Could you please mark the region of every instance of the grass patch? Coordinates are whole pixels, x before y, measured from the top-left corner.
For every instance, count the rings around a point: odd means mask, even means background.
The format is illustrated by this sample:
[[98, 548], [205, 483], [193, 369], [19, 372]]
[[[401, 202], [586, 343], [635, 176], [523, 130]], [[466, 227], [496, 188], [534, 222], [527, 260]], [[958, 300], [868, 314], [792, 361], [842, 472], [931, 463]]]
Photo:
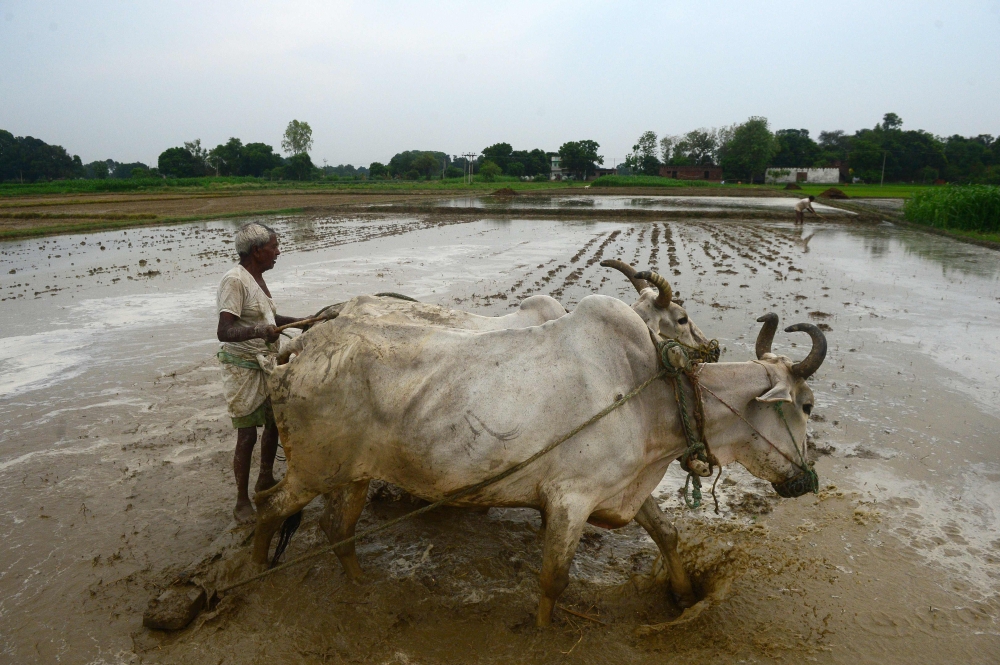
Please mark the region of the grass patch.
[[969, 233], [994, 235], [1000, 233], [1000, 186], [981, 185], [938, 187], [917, 193], [904, 204], [904, 215], [907, 221], [940, 229]]
[[589, 183], [591, 187], [690, 187], [723, 186], [719, 184], [701, 180], [682, 180], [657, 176], [638, 175], [632, 176], [602, 176], [597, 178]]

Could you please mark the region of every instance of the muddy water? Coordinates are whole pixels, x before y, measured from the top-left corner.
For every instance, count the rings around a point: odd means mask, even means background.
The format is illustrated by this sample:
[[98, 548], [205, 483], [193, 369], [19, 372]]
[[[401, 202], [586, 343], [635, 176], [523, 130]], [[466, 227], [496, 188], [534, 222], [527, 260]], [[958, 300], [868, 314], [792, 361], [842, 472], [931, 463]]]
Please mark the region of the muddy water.
[[[513, 198], [479, 197], [460, 197], [441, 202], [445, 207], [468, 208], [504, 208], [513, 209], [528, 208], [624, 210], [629, 209], [662, 210], [688, 210], [713, 211], [739, 209], [768, 210], [790, 212], [799, 199], [787, 197], [660, 196], [570, 195], [544, 197], [527, 195]], [[815, 201], [813, 205], [818, 214], [828, 213], [845, 214], [841, 210]]]
[[[725, 346], [724, 360], [750, 359], [759, 314], [774, 310], [784, 322], [811, 321], [829, 327], [830, 355], [812, 383], [817, 399], [810, 443], [824, 489], [819, 495], [779, 501], [769, 487], [732, 466], [718, 483], [719, 508], [682, 509], [679, 473], [671, 468], [656, 492], [682, 531], [683, 553], [707, 600], [684, 615], [655, 581], [656, 547], [633, 526], [612, 532], [588, 528], [575, 560], [563, 606], [599, 619], [601, 624], [561, 611], [551, 631], [532, 628], [542, 525], [530, 510], [441, 511], [376, 537], [358, 548], [369, 579], [359, 586], [347, 583], [335, 560], [321, 559], [230, 597], [181, 634], [157, 635], [141, 629], [141, 613], [155, 588], [195, 562], [217, 578], [239, 576], [245, 534], [231, 527], [231, 431], [226, 422], [213, 338], [215, 285], [231, 261], [232, 221], [0, 244], [0, 493], [0, 662], [387, 662], [391, 663], [688, 661], [995, 662], [1000, 654], [997, 593], [1000, 589], [1000, 425], [996, 405], [1000, 399], [1000, 260], [989, 250], [886, 225], [695, 222], [454, 221], [395, 216], [360, 218], [292, 218], [276, 220], [284, 253], [267, 278], [282, 313], [305, 314], [360, 293], [391, 290], [485, 314], [503, 314], [531, 293], [550, 293], [570, 308], [590, 292], [635, 299], [627, 281], [597, 265], [602, 258], [618, 258], [668, 274], [694, 320]], [[377, 524], [413, 506], [384, 492], [368, 505], [361, 526]], [[292, 556], [323, 543], [312, 506], [291, 548]], [[804, 340], [778, 333], [774, 350], [796, 357], [805, 353]]]

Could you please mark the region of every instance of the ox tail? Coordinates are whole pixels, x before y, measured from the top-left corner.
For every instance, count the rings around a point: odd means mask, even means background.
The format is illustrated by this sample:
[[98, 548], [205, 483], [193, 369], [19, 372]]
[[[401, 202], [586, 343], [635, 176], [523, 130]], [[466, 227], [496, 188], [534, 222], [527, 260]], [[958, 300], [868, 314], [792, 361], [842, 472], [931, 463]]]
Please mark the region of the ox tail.
[[300, 526], [302, 518], [302, 511], [300, 510], [284, 520], [280, 528], [279, 539], [270, 563], [270, 568], [277, 566], [283, 553], [287, 548], [294, 534]]

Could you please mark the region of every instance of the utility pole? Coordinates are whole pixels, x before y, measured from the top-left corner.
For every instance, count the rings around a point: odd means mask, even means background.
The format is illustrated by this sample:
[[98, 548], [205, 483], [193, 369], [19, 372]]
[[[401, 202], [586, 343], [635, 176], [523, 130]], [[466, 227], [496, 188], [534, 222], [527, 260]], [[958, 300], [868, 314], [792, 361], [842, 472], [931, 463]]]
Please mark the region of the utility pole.
[[880, 187], [882, 187], [884, 183], [884, 174], [886, 158], [887, 151], [883, 151], [883, 161], [881, 177], [880, 183]]
[[474, 177], [474, 162], [473, 158], [476, 158], [476, 153], [468, 153], [461, 156], [465, 157], [468, 165], [468, 171], [469, 177], [468, 184], [472, 185]]

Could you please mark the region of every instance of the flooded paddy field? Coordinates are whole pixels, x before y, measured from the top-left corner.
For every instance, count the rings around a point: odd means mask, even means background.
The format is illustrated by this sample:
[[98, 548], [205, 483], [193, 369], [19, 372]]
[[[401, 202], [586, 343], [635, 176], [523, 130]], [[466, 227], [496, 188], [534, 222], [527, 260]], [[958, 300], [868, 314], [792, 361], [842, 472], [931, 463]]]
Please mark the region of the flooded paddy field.
[[[445, 207], [464, 208], [548, 209], [571, 210], [577, 209], [679, 211], [689, 210], [716, 211], [736, 209], [792, 212], [800, 197], [776, 196], [699, 196], [687, 195], [665, 196], [640, 196], [588, 195], [579, 194], [558, 196], [521, 196], [510, 198], [486, 197], [465, 197], [449, 199], [439, 204]], [[817, 213], [842, 214], [841, 210], [814, 201], [813, 206]]]
[[[681, 530], [682, 554], [706, 601], [683, 614], [655, 578], [657, 548], [635, 524], [612, 532], [587, 526], [561, 605], [597, 621], [559, 610], [551, 630], [533, 628], [542, 526], [534, 511], [442, 509], [359, 544], [366, 581], [350, 584], [331, 554], [230, 595], [178, 634], [143, 630], [140, 619], [150, 596], [193, 563], [225, 580], [239, 577], [247, 534], [232, 524], [234, 433], [226, 417], [215, 340], [215, 286], [233, 261], [233, 220], [0, 243], [0, 587], [0, 663], [294, 663], [639, 662], [996, 662], [1000, 654], [1000, 364], [1000, 256], [995, 251], [892, 225], [811, 220], [804, 226], [757, 220], [649, 220], [491, 219], [486, 208], [481, 217], [389, 214], [271, 218], [284, 252], [266, 278], [282, 314], [305, 315], [358, 294], [391, 291], [481, 314], [504, 315], [530, 294], [550, 294], [570, 309], [592, 292], [634, 301], [635, 293], [620, 273], [599, 267], [600, 259], [617, 258], [667, 275], [694, 322], [724, 347], [723, 360], [751, 360], [760, 314], [776, 311], [784, 325], [807, 320], [827, 328], [830, 355], [810, 383], [817, 397], [809, 442], [823, 490], [794, 500], [778, 499], [771, 488], [736, 466], [726, 468], [718, 485], [719, 514], [706, 490], [705, 507], [688, 511], [678, 493], [684, 475], [671, 466], [655, 494]], [[373, 494], [359, 526], [372, 526], [416, 507], [407, 498], [385, 489]], [[325, 544], [311, 505], [286, 558]], [[774, 350], [800, 359], [808, 343], [779, 331]]]

